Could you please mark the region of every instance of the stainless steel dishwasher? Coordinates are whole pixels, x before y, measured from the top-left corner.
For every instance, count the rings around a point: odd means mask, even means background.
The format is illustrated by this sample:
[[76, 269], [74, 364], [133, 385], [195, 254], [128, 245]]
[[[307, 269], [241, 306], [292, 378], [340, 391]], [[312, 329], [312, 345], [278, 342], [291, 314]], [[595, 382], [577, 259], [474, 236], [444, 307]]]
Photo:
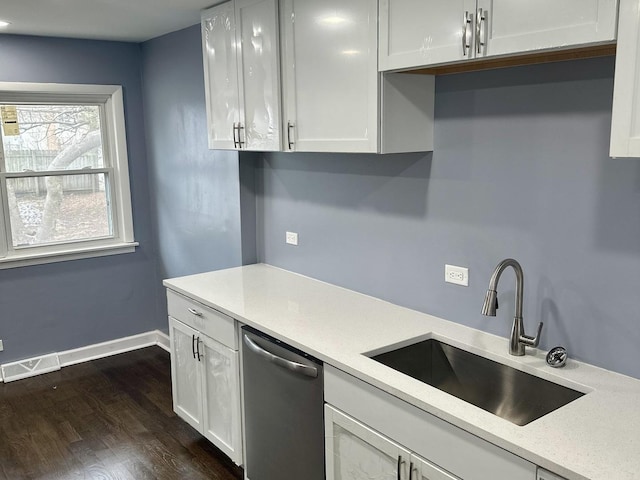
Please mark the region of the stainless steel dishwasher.
[[245, 422], [245, 442], [246, 446], [245, 469], [246, 479], [253, 480], [324, 480], [323, 362], [280, 341], [249, 327], [242, 327], [242, 352]]

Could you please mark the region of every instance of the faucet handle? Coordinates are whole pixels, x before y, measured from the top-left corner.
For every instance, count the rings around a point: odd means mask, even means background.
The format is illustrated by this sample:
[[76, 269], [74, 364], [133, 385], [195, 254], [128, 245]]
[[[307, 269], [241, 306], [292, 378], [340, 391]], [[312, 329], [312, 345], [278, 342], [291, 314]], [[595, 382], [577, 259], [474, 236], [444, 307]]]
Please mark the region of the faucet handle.
[[535, 337], [531, 337], [526, 335], [520, 335], [519, 339], [520, 343], [524, 344], [531, 347], [537, 347], [539, 344], [541, 333], [543, 326], [543, 322], [540, 322], [538, 326], [537, 333]]

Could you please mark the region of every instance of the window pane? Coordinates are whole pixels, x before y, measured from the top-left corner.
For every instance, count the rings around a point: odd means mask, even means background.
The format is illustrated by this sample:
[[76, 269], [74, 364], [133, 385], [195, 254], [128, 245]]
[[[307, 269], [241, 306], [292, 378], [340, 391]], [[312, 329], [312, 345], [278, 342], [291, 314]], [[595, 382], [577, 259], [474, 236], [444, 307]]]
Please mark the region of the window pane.
[[106, 174], [99, 174], [51, 176], [16, 178], [7, 178], [7, 185], [13, 242], [13, 247], [45, 244], [55, 242], [64, 242], [108, 237], [113, 235], [111, 212]]
[[89, 105], [1, 105], [0, 113], [3, 119], [3, 141], [6, 171], [11, 172], [81, 169], [88, 167], [99, 168], [104, 167], [100, 118], [100, 107]]

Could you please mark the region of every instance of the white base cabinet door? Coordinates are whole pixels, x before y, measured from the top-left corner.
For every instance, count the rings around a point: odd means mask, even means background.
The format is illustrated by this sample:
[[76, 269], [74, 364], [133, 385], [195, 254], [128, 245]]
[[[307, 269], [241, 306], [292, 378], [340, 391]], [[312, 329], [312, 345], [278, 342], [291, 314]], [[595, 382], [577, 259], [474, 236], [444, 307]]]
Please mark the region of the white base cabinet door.
[[240, 460], [241, 432], [240, 413], [238, 352], [231, 349], [205, 336], [201, 340], [201, 354], [204, 358], [202, 363], [203, 369], [202, 373], [204, 398], [203, 407], [203, 435], [234, 460]]
[[195, 342], [198, 334], [196, 330], [170, 317], [169, 321], [171, 353], [172, 392], [174, 412], [198, 431], [202, 431], [202, 386], [200, 369], [195, 356]]
[[388, 439], [328, 405], [325, 405], [325, 434], [326, 480], [389, 480], [408, 479], [410, 452]]
[[413, 470], [410, 476], [410, 480], [460, 480], [459, 478], [451, 474], [422, 458], [412, 453], [410, 460], [410, 468]]
[[239, 466], [242, 462], [242, 449], [240, 407], [238, 352], [225, 346], [194, 329], [169, 316], [171, 351], [172, 389], [174, 412], [201, 433], [234, 461]]
[[620, 0], [620, 5], [618, 39], [615, 70], [610, 152], [610, 157], [640, 157], [640, 0]]
[[326, 480], [461, 480], [443, 470], [361, 423], [351, 418], [329, 405], [325, 405], [326, 457]]

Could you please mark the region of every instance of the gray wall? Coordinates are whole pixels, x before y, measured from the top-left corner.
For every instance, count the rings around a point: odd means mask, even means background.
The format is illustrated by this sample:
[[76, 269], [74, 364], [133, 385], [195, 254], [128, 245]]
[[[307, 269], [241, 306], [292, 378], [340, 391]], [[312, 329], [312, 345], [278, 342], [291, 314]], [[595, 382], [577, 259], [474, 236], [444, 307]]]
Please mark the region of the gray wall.
[[[157, 38], [142, 44], [143, 89], [149, 169], [149, 181], [153, 208], [154, 232], [158, 245], [158, 268], [161, 279], [242, 265], [243, 255], [250, 261], [255, 259], [255, 240], [242, 242], [240, 172], [237, 152], [212, 151], [208, 149], [200, 27], [196, 25], [192, 27]], [[162, 287], [158, 284], [161, 314], [167, 317]], [[246, 174], [251, 179], [253, 167]], [[249, 207], [247, 216], [252, 215]]]
[[82, 346], [160, 328], [165, 324], [157, 315], [157, 292], [153, 285], [158, 282], [155, 267], [155, 256], [150, 221], [141, 94], [140, 51], [136, 44], [0, 35], [0, 81], [119, 84], [124, 86], [125, 107], [135, 236], [141, 245], [135, 253], [37, 266], [0, 270], [0, 336], [4, 341], [5, 352], [0, 352], [0, 364], [23, 358]]
[[[531, 335], [539, 319], [545, 321], [542, 348], [563, 344], [575, 358], [640, 378], [640, 330], [638, 297], [640, 289], [640, 161], [608, 158], [613, 79], [613, 58], [606, 58], [437, 77], [434, 153], [385, 156], [326, 154], [266, 154], [258, 170], [258, 244], [260, 260], [506, 337], [513, 314], [514, 277], [511, 271], [504, 273], [499, 290], [500, 309], [496, 318], [482, 317], [479, 312], [491, 272], [500, 259], [512, 256], [520, 261], [525, 271], [525, 325]], [[444, 283], [444, 263], [470, 267], [470, 286], [466, 288]], [[284, 244], [285, 230], [299, 232], [299, 247]]]

